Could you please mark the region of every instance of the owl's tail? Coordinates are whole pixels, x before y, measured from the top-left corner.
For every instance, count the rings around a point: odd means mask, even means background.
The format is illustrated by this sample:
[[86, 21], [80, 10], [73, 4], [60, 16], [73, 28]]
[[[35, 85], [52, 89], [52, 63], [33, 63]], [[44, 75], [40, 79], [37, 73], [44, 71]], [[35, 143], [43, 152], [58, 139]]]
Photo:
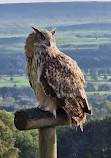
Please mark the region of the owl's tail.
[[81, 131], [83, 131], [83, 124], [85, 123], [86, 117], [86, 113], [91, 114], [92, 114], [92, 112], [89, 108], [88, 105], [87, 100], [86, 100], [81, 97], [74, 97], [76, 98], [71, 99], [73, 98], [67, 98], [65, 101], [65, 107], [62, 108], [68, 113], [68, 114], [71, 118], [72, 122], [70, 123], [76, 122], [76, 127], [80, 125]]

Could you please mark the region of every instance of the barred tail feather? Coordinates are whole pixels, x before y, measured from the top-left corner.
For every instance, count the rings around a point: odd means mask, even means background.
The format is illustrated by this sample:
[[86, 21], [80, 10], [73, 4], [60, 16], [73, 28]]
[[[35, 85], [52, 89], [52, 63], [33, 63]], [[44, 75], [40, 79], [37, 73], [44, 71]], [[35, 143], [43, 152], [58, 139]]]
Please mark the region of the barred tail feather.
[[85, 100], [86, 99], [84, 99], [80, 97], [74, 97], [76, 98], [71, 99], [73, 98], [66, 98], [65, 101], [65, 107], [62, 108], [68, 113], [68, 114], [71, 118], [72, 120], [72, 124], [73, 124], [75, 120], [76, 124], [76, 127], [80, 125], [81, 131], [83, 131], [83, 124], [85, 123], [86, 117], [86, 113], [90, 114], [92, 113], [90, 109], [89, 109], [87, 104]]

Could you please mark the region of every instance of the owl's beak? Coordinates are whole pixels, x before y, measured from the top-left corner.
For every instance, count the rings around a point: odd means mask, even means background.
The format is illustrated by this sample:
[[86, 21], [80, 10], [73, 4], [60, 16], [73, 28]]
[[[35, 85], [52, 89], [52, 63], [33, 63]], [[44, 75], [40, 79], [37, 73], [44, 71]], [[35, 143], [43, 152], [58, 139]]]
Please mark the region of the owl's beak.
[[45, 43], [46, 45], [46, 46], [50, 47], [51, 46], [50, 42]]

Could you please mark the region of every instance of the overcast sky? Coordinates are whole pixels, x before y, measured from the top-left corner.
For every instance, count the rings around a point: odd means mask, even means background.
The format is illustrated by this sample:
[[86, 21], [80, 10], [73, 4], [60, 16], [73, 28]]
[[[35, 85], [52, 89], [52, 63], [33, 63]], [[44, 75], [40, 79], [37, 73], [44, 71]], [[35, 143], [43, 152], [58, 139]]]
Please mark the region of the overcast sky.
[[110, 1], [111, 3], [111, 0], [0, 0], [0, 3], [23, 3], [36, 2], [63, 2], [74, 1], [78, 2], [76, 1], [99, 1], [104, 2], [102, 1], [107, 2], [105, 1], [109, 2]]

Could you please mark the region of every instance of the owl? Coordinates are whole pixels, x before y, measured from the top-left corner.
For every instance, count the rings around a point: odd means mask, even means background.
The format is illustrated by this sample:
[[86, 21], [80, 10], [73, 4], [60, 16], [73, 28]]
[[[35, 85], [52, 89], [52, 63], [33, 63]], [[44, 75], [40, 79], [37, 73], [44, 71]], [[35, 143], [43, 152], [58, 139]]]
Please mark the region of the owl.
[[80, 69], [75, 61], [66, 55], [61, 52], [56, 46], [56, 42], [55, 37], [54, 35], [56, 30], [54, 28], [51, 32], [47, 30], [40, 29], [33, 27], [33, 32], [29, 34], [30, 35], [26, 38], [25, 45], [25, 50], [27, 65], [27, 71], [29, 82], [34, 92], [38, 102], [40, 106], [38, 106], [46, 111], [50, 111], [56, 118], [56, 110], [59, 108], [63, 108], [66, 112], [69, 117], [72, 121], [76, 122], [76, 126], [80, 125], [81, 130], [83, 130], [83, 123], [85, 123], [86, 117], [86, 113], [91, 114], [91, 111], [89, 107], [86, 94], [84, 88], [83, 84], [85, 81], [84, 77]]

